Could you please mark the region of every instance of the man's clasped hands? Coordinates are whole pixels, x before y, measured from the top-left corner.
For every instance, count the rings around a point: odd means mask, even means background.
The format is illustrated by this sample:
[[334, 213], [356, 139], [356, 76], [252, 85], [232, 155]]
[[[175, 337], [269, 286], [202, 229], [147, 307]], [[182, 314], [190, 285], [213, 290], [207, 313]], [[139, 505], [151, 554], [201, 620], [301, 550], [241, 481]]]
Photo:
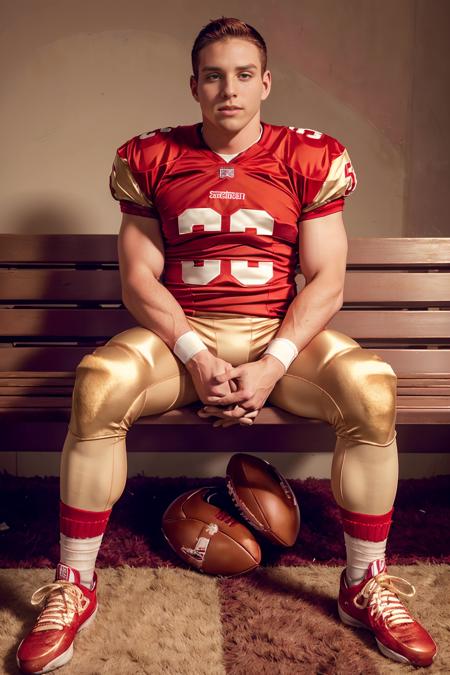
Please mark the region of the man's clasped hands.
[[285, 373], [284, 365], [276, 358], [268, 354], [253, 362], [248, 362], [235, 367], [228, 362], [215, 356], [208, 350], [201, 350], [186, 365], [200, 399], [205, 405], [197, 412], [200, 417], [219, 417], [212, 425], [216, 427], [237, 424], [252, 425], [277, 382]]

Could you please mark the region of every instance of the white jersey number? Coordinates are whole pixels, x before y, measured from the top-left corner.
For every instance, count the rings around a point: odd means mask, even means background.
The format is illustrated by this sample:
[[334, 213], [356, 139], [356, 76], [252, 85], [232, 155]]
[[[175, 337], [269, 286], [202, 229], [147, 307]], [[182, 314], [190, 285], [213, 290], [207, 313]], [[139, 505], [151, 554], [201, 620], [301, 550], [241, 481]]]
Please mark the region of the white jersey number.
[[293, 126], [288, 127], [292, 130], [296, 131], [296, 133], [303, 134], [305, 137], [313, 139], [318, 139], [322, 138], [323, 134], [324, 133], [311, 129], [297, 128]]
[[[230, 232], [244, 232], [248, 229], [253, 229], [260, 235], [273, 236], [274, 220], [265, 210], [247, 209], [241, 209], [230, 216]], [[180, 235], [192, 232], [195, 225], [202, 225], [204, 232], [220, 232], [222, 227], [222, 215], [211, 208], [193, 208], [186, 210], [178, 216], [178, 229]], [[273, 262], [260, 261], [255, 265], [250, 266], [249, 261], [239, 260], [231, 260], [231, 273], [243, 286], [265, 285], [273, 276]], [[202, 265], [195, 265], [194, 261], [182, 261], [182, 278], [185, 283], [197, 285], [206, 285], [221, 274], [221, 260], [210, 259], [201, 261]]]

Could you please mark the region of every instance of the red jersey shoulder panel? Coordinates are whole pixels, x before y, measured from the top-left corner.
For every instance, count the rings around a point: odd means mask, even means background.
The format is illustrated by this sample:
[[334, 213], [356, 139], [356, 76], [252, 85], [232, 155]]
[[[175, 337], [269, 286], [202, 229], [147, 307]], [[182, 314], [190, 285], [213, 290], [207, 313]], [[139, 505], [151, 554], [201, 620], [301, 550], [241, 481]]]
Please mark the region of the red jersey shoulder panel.
[[344, 146], [334, 138], [319, 131], [294, 127], [272, 125], [274, 132], [273, 136], [277, 141], [277, 154], [295, 171], [302, 174], [305, 178], [312, 177], [325, 179], [327, 170], [332, 161], [345, 150]]
[[176, 159], [179, 155], [181, 151], [180, 136], [180, 130], [183, 127], [164, 127], [137, 135], [127, 141], [120, 146], [117, 151], [120, 156], [127, 161], [130, 167], [133, 172], [146, 172]]
[[153, 198], [153, 187], [158, 174], [162, 168], [179, 157], [183, 150], [182, 135], [183, 127], [164, 127], [137, 135], [126, 141], [117, 149], [110, 177], [110, 188], [113, 198], [120, 202], [121, 210], [123, 212], [150, 217], [158, 217]]
[[344, 198], [355, 189], [357, 181], [347, 150], [338, 140], [324, 133], [310, 129], [272, 125], [272, 133], [269, 139], [270, 148], [292, 173], [293, 181], [302, 206], [302, 220], [329, 214], [343, 209]]

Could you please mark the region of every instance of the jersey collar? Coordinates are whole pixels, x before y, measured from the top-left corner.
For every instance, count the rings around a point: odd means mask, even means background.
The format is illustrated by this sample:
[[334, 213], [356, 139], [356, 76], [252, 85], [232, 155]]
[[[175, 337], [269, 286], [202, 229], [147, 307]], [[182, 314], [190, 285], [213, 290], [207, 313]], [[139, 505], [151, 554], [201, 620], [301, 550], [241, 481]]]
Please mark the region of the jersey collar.
[[241, 151], [236, 157], [227, 162], [221, 158], [219, 154], [209, 148], [209, 147], [205, 142], [201, 132], [202, 124], [201, 122], [194, 124], [195, 136], [197, 143], [197, 147], [202, 150], [215, 162], [221, 164], [234, 164], [253, 156], [259, 153], [263, 148], [269, 129], [268, 125], [262, 121], [261, 122], [262, 131], [260, 137], [260, 138], [245, 150]]

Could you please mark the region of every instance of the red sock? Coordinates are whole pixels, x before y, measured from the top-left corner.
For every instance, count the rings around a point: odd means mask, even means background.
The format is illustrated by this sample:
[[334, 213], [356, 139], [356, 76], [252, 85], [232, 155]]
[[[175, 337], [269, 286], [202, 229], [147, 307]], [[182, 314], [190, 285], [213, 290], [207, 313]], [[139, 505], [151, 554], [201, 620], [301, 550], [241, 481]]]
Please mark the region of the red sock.
[[[93, 583], [96, 559], [100, 548], [104, 532], [112, 509], [102, 512], [89, 511], [69, 506], [60, 501], [60, 563], [64, 566], [78, 570], [81, 584], [89, 588], [93, 588]], [[65, 578], [70, 580], [70, 572], [65, 569], [66, 574]]]
[[355, 538], [375, 542], [382, 541], [387, 539], [392, 520], [393, 508], [387, 513], [380, 515], [371, 515], [352, 512], [340, 507], [340, 511], [344, 529], [344, 532]]
[[72, 538], [91, 538], [103, 534], [106, 528], [112, 509], [102, 512], [94, 511], [90, 511], [73, 507], [65, 504], [60, 499], [60, 531], [65, 535]]

